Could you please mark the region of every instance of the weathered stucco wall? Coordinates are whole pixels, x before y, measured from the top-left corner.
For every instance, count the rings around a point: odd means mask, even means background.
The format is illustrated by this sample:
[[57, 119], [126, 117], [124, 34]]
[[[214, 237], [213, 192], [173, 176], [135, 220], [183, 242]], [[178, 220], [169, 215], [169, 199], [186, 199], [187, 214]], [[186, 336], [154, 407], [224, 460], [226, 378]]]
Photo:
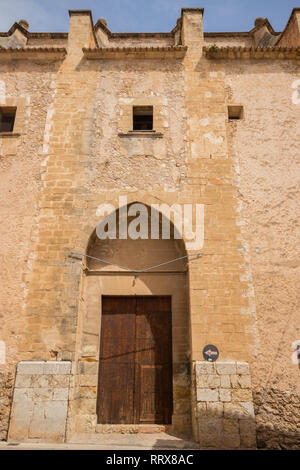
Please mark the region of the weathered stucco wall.
[[[94, 138], [89, 167], [89, 179], [87, 187], [92, 193], [115, 189], [117, 184], [118, 189], [124, 191], [164, 189], [174, 191], [180, 188], [185, 183], [186, 169], [186, 120], [184, 102], [183, 77], [183, 66], [182, 61], [172, 61], [164, 62], [155, 60], [141, 61], [129, 60], [131, 61], [102, 61], [95, 64], [89, 64], [89, 69], [96, 69], [97, 73], [96, 78], [97, 87], [94, 97], [93, 109], [95, 120], [95, 126], [93, 130]], [[144, 104], [154, 106], [154, 124], [155, 130], [163, 134], [163, 138], [119, 136], [119, 133], [126, 133], [128, 129], [132, 129], [132, 106]]]
[[297, 64], [277, 62], [272, 63], [246, 62], [231, 62], [230, 66], [225, 66], [226, 74], [227, 98], [229, 102], [243, 105], [245, 119], [228, 124], [229, 140], [239, 173], [238, 184], [238, 195], [243, 223], [242, 230], [250, 260], [255, 293], [259, 342], [256, 360], [252, 364], [254, 395], [258, 437], [258, 446], [263, 447], [299, 447], [300, 438], [299, 429], [299, 401], [300, 387], [298, 366], [292, 362], [292, 343], [300, 339], [299, 314], [299, 295], [297, 287], [300, 272], [299, 257], [299, 149], [300, 132], [299, 119], [300, 106], [293, 98], [292, 84], [300, 76]]
[[41, 164], [45, 158], [43, 151], [43, 142], [47, 111], [52, 100], [53, 91], [52, 84], [58, 65], [54, 64], [27, 64], [23, 62], [1, 62], [0, 85], [0, 100], [3, 105], [7, 104], [9, 100], [16, 100], [17, 107], [22, 107], [22, 122], [19, 136], [0, 137], [0, 164], [1, 180], [0, 203], [1, 222], [0, 227], [0, 259], [1, 263], [0, 282], [1, 286], [0, 297], [0, 341], [4, 341], [6, 354], [5, 363], [0, 363], [0, 369], [1, 381], [6, 385], [0, 388], [5, 405], [0, 413], [1, 438], [5, 439], [9, 409], [6, 403], [11, 394], [10, 386], [14, 377], [15, 363], [20, 360], [18, 345], [23, 333], [23, 311], [26, 289], [24, 274], [30, 270], [33, 257], [32, 249], [34, 245], [39, 193], [42, 168]]
[[117, 37], [109, 38], [109, 42], [108, 47], [145, 47], [170, 46], [174, 45], [174, 37], [162, 36], [158, 37], [152, 36], [154, 37], [135, 37], [129, 34], [128, 35], [124, 34], [125, 35], [119, 35], [122, 37]]
[[236, 35], [232, 36], [227, 35], [225, 36], [218, 35], [214, 36], [210, 35], [205, 37], [205, 34], [204, 36], [205, 42], [205, 46], [211, 46], [215, 44], [219, 47], [249, 47], [253, 46], [253, 39], [250, 35], [248, 36], [240, 36]]
[[27, 47], [66, 47], [68, 42], [68, 38], [66, 37], [58, 37], [55, 35], [52, 36], [50, 32], [49, 35], [42, 35], [33, 37], [29, 37], [26, 44]]

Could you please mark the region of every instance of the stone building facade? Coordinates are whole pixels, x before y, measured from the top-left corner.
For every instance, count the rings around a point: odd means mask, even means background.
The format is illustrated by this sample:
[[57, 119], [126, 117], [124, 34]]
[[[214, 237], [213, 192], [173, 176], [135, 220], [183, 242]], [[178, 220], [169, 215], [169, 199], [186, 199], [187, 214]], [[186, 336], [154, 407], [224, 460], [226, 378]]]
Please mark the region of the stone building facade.
[[[300, 113], [300, 8], [294, 8], [284, 32], [275, 32], [267, 19], [258, 18], [250, 32], [216, 33], [203, 31], [203, 8], [183, 8], [175, 28], [169, 33], [112, 33], [103, 18], [94, 24], [90, 10], [71, 10], [69, 33], [30, 33], [27, 21], [21, 20], [0, 36], [0, 90], [1, 276], [0, 345], [0, 440], [49, 441], [99, 440], [106, 432], [167, 432], [192, 437], [203, 448], [300, 448], [299, 364], [300, 331], [298, 307], [299, 259], [298, 228]], [[112, 393], [113, 378], [103, 377], [104, 305], [108, 297], [114, 306], [121, 299], [140, 299], [146, 309], [151, 299], [170, 298], [171, 363], [167, 366], [156, 363], [138, 365], [139, 401], [132, 405], [136, 419], [101, 419], [99, 412], [104, 395]], [[201, 244], [193, 246], [187, 232], [180, 240], [176, 235], [176, 211], [170, 212], [171, 226], [170, 237], [123, 239], [118, 231], [116, 238], [99, 239], [96, 228], [101, 220], [103, 204], [119, 222], [124, 214], [128, 223], [138, 214], [136, 203], [148, 208], [148, 227], [153, 222], [155, 207], [162, 223], [165, 208], [200, 207], [200, 217]], [[159, 392], [151, 402], [151, 380], [159, 383], [160, 367], [167, 367], [163, 383], [170, 377], [171, 390], [167, 397]], [[216, 362], [204, 361], [203, 350], [206, 345], [215, 345], [220, 353]], [[122, 346], [124, 328], [115, 323], [110, 347]], [[170, 403], [171, 420], [157, 419], [160, 400]], [[159, 348], [167, 338], [152, 326]], [[120, 397], [127, 395], [118, 381]], [[151, 118], [150, 128], [142, 127]]]

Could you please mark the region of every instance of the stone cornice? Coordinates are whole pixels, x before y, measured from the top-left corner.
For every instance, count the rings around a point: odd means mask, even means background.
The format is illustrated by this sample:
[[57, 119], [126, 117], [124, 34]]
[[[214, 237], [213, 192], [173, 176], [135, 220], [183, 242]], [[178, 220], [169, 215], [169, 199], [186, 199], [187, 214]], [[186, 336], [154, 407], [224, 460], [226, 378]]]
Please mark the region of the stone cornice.
[[0, 59], [22, 59], [20, 60], [30, 59], [47, 60], [52, 59], [59, 60], [63, 59], [67, 52], [66, 48], [58, 47], [37, 47], [15, 48], [4, 48], [0, 47]]
[[27, 33], [28, 38], [39, 39], [39, 38], [44, 39], [67, 39], [68, 37], [68, 33], [64, 32], [52, 32], [54, 33], [48, 32], [27, 32], [28, 34]]
[[250, 32], [204, 32], [204, 37], [250, 37]]
[[189, 13], [202, 13], [203, 15], [204, 11], [204, 8], [191, 8], [185, 7], [181, 9], [181, 15], [186, 12]]
[[276, 60], [284, 59], [288, 60], [300, 59], [300, 47], [262, 47], [264, 48], [256, 47], [258, 48], [250, 47], [219, 47], [215, 48], [212, 46], [210, 47], [204, 47], [203, 52], [206, 57], [210, 59], [214, 59], [218, 60], [223, 59], [231, 60], [240, 59], [271, 59]]
[[69, 16], [73, 16], [75, 15], [79, 16], [86, 15], [90, 16], [90, 17], [93, 22], [92, 18], [92, 14], [91, 10], [87, 10], [81, 9], [83, 10], [69, 10], [68, 13], [69, 11]]
[[68, 37], [68, 33], [66, 32], [31, 32], [22, 27], [19, 23], [15, 22], [11, 27], [8, 31], [9, 32], [0, 32], [0, 37], [10, 37], [17, 29], [26, 37], [30, 39], [30, 38], [37, 39], [41, 38], [42, 39], [67, 39]]
[[83, 48], [84, 58], [97, 60], [98, 59], [115, 59], [113, 60], [125, 59], [179, 59], [184, 57], [186, 52], [187, 48], [186, 46], [172, 46], [168, 47], [124, 47], [102, 48]]
[[160, 38], [173, 37], [174, 35], [171, 31], [170, 33], [166, 32], [157, 32], [155, 33], [146, 32], [142, 33], [111, 33], [111, 37], [114, 38]]
[[8, 31], [9, 32], [0, 32], [0, 37], [9, 37], [18, 29], [23, 35], [27, 37], [30, 33], [17, 22], [15, 22]]

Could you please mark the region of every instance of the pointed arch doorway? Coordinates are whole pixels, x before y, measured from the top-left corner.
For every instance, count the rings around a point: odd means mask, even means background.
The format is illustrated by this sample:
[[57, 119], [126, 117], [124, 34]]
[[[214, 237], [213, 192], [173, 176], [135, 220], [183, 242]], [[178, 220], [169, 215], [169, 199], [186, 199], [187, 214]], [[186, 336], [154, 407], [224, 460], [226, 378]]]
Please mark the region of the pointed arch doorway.
[[[174, 430], [190, 434], [191, 424], [190, 349], [187, 264], [184, 258], [170, 264], [157, 266], [168, 261], [186, 256], [184, 240], [174, 238], [174, 229], [171, 223], [170, 239], [118, 239], [99, 239], [95, 233], [91, 236], [87, 249], [86, 268], [84, 272], [82, 342], [81, 350], [83, 357], [82, 361], [98, 361], [97, 387], [95, 409], [98, 424], [103, 426], [113, 424], [156, 424], [171, 425]], [[158, 267], [147, 272], [135, 273], [149, 266]], [[82, 365], [82, 371], [91, 370], [91, 366]], [[109, 261], [110, 265], [103, 263], [99, 259]], [[134, 268], [126, 271], [122, 266]]]

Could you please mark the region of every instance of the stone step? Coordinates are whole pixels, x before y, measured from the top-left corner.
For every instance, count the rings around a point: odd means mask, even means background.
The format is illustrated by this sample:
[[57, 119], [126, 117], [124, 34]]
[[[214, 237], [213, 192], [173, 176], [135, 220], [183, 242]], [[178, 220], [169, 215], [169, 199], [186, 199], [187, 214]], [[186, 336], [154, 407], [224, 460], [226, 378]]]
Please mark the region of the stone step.
[[103, 448], [108, 448], [113, 447], [117, 449], [164, 449], [199, 449], [199, 445], [196, 443], [187, 439], [162, 432], [158, 433], [144, 433], [134, 434], [124, 433], [107, 433], [89, 434], [73, 436], [72, 440], [69, 444], [75, 444], [80, 445], [86, 443], [103, 446]]

